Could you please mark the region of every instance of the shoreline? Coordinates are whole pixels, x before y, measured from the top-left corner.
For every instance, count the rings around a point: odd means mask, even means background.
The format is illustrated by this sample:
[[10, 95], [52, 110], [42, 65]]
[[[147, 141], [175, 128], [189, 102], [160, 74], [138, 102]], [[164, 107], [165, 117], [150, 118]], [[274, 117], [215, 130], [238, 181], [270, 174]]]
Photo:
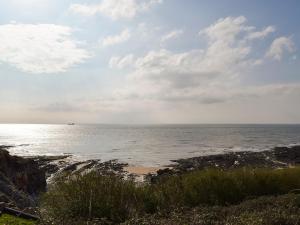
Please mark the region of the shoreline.
[[[149, 167], [130, 165], [127, 163], [122, 163], [117, 160], [104, 161], [98, 160], [75, 161], [71, 159], [73, 155], [23, 157], [10, 155], [7, 149], [11, 146], [0, 146], [0, 175], [3, 174], [2, 184], [0, 178], [0, 201], [8, 201], [8, 203], [19, 208], [27, 209], [35, 206], [35, 202], [40, 192], [47, 191], [47, 187], [58, 178], [66, 179], [68, 177], [78, 174], [83, 174], [95, 171], [104, 176], [109, 175], [117, 176], [123, 179], [131, 179], [137, 182], [156, 183], [162, 178], [181, 175], [194, 171], [203, 170], [213, 168], [223, 170], [229, 170], [237, 168], [269, 168], [273, 169], [293, 167], [300, 165], [300, 145], [289, 147], [276, 147], [270, 150], [261, 152], [233, 152], [222, 154], [203, 156], [174, 160], [173, 163], [164, 167]], [[18, 198], [11, 199], [9, 193], [14, 193]]]
[[[300, 145], [289, 145], [282, 147], [275, 147], [269, 150], [261, 151], [244, 151], [228, 152], [217, 154], [204, 155], [188, 158], [182, 158], [174, 160], [170, 160], [170, 164], [161, 166], [148, 166], [128, 164], [128, 163], [119, 161], [118, 159], [103, 161], [101, 159], [75, 160], [72, 154], [54, 155], [49, 156], [45, 155], [27, 156], [16, 156], [23, 158], [32, 160], [36, 162], [42, 170], [46, 172], [47, 181], [50, 181], [52, 177], [61, 172], [67, 172], [71, 173], [82, 172], [95, 169], [100, 171], [105, 174], [107, 172], [121, 175], [125, 177], [132, 176], [141, 177], [148, 176], [160, 176], [164, 174], [175, 173], [182, 173], [194, 170], [199, 170], [207, 168], [211, 168], [228, 169], [242, 167], [266, 167], [277, 168], [288, 167], [296, 164], [300, 164]], [[7, 145], [3, 146], [0, 146], [0, 149], [8, 150], [14, 147], [13, 145]]]

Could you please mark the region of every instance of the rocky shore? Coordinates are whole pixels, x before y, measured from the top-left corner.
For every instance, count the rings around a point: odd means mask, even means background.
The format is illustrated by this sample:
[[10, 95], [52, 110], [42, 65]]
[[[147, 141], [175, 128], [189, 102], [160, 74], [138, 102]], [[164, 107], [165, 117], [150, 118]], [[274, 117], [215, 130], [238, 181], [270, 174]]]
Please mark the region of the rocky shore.
[[78, 173], [84, 173], [92, 170], [96, 170], [103, 175], [110, 175], [112, 174], [124, 177], [130, 176], [124, 171], [124, 167], [129, 166], [126, 164], [120, 163], [116, 160], [113, 160], [105, 162], [101, 162], [101, 160], [89, 160], [78, 162], [73, 161], [70, 155], [56, 156], [46, 156], [24, 157], [14, 156], [10, 155], [8, 149], [14, 146], [0, 146], [0, 204], [2, 208], [4, 207], [13, 210], [15, 209], [23, 212], [27, 212], [34, 215], [37, 211], [37, 204], [39, 195], [47, 190], [47, 184], [49, 185], [57, 179]]
[[[20, 209], [29, 209], [36, 206], [36, 201], [39, 194], [46, 191], [47, 187], [47, 183], [55, 182], [56, 179], [66, 175], [70, 175], [78, 173], [84, 173], [93, 170], [97, 171], [104, 175], [112, 174], [128, 178], [132, 178], [135, 176], [125, 171], [129, 164], [121, 163], [116, 160], [104, 162], [100, 160], [90, 160], [78, 162], [73, 162], [71, 155], [55, 156], [40, 156], [25, 158], [10, 155], [7, 149], [12, 146], [0, 146], [0, 202], [5, 202], [6, 205]], [[149, 182], [154, 182], [161, 177], [170, 176], [183, 173], [194, 170], [199, 170], [209, 168], [229, 169], [243, 167], [255, 167], [282, 168], [300, 165], [300, 146], [293, 146], [291, 147], [276, 147], [272, 150], [260, 152], [235, 152], [222, 154], [196, 157], [185, 159], [174, 160], [172, 165], [169, 165], [167, 169], [161, 169], [154, 173], [147, 175], [146, 178]]]
[[10, 206], [13, 206], [18, 208], [23, 209], [36, 206], [35, 202], [39, 194], [40, 193], [46, 191], [46, 184], [45, 173], [34, 160], [15, 156], [11, 156], [7, 150], [7, 146], [2, 146], [0, 149], [0, 202], [4, 202]]
[[103, 162], [100, 160], [75, 161], [71, 159], [72, 155], [66, 155], [62, 156], [42, 156], [30, 157], [29, 159], [34, 161], [38, 165], [39, 169], [45, 172], [45, 176], [48, 184], [56, 181], [54, 180], [62, 177], [76, 174], [85, 173], [93, 170], [98, 172], [104, 175], [116, 175], [124, 177], [127, 175], [124, 168], [129, 165], [125, 163], [121, 163], [116, 160], [112, 160]]
[[275, 168], [292, 166], [296, 165], [300, 163], [300, 146], [292, 146], [290, 147], [276, 147], [273, 149], [268, 151], [256, 152], [244, 151], [246, 152], [233, 152], [225, 154], [212, 155], [185, 159], [174, 160], [177, 164], [175, 167], [175, 169], [186, 171], [196, 169], [203, 169], [209, 167], [214, 167], [218, 168], [225, 169], [235, 168], [248, 166], [257, 167], [270, 167]]
[[289, 147], [276, 147], [271, 150], [258, 152], [242, 151], [244, 152], [234, 152], [223, 154], [212, 155], [189, 158], [185, 159], [173, 160], [174, 164], [172, 164], [165, 169], [158, 170], [156, 174], [148, 174], [147, 179], [154, 183], [156, 179], [167, 176], [184, 173], [195, 170], [200, 170], [208, 168], [229, 169], [239, 168], [243, 167], [264, 168], [282, 168], [300, 165], [300, 146], [293, 146]]

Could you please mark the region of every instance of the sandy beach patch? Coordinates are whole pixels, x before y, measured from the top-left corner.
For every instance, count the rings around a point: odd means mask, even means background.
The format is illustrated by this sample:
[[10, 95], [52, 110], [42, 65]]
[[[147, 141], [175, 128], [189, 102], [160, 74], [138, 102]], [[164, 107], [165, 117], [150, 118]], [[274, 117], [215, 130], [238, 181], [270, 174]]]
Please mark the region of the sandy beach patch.
[[152, 167], [136, 166], [126, 166], [128, 167], [124, 167], [124, 170], [131, 174], [140, 175], [145, 175], [151, 173], [155, 173], [159, 170], [161, 169], [165, 169], [165, 167]]

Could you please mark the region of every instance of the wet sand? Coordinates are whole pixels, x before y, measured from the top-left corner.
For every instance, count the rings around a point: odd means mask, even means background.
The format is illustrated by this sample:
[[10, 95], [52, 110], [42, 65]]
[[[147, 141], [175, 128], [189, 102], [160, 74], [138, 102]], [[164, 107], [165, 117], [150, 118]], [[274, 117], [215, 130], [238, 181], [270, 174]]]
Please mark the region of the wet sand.
[[135, 166], [128, 166], [123, 169], [127, 172], [131, 174], [138, 175], [138, 176], [145, 175], [150, 174], [148, 173], [154, 174], [159, 170], [168, 168], [166, 167], [151, 167]]

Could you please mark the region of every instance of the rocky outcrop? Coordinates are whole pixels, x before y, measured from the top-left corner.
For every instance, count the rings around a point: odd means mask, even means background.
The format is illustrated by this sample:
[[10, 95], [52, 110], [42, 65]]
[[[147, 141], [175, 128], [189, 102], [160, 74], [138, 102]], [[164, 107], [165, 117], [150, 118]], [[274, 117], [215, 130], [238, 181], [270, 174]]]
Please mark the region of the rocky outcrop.
[[24, 208], [34, 206], [35, 200], [39, 193], [46, 190], [46, 185], [45, 172], [39, 168], [38, 164], [33, 160], [15, 156], [11, 156], [5, 147], [0, 147], [0, 201], [9, 203], [14, 205], [20, 208]]
[[167, 168], [168, 169], [159, 170], [156, 175], [148, 175], [146, 179], [155, 182], [158, 178], [184, 173], [190, 171], [203, 169], [210, 168], [229, 169], [245, 167], [264, 168], [281, 168], [300, 165], [300, 146], [292, 146], [290, 147], [276, 147], [271, 150], [259, 152], [252, 152], [248, 151], [240, 152], [232, 152], [223, 154], [195, 157], [186, 159], [172, 160], [177, 164], [170, 165], [171, 169]]
[[251, 152], [247, 151], [243, 152], [234, 152], [223, 154], [205, 156], [197, 157], [187, 159], [173, 160], [178, 164], [174, 167], [179, 170], [186, 171], [196, 169], [201, 169], [214, 167], [217, 168], [226, 169], [244, 167], [246, 166], [257, 167], [279, 168], [297, 165], [300, 164], [300, 146], [293, 146], [291, 147], [276, 147], [272, 150], [259, 152]]
[[274, 156], [273, 156], [276, 160], [287, 164], [296, 165], [300, 164], [300, 146], [295, 146], [291, 147], [277, 147], [272, 151]]
[[77, 161], [72, 158], [72, 155], [61, 155], [59, 156], [38, 156], [30, 157], [30, 159], [34, 160], [37, 164], [40, 169], [44, 171], [46, 175], [47, 183], [51, 183], [56, 181], [56, 179], [64, 178], [70, 176], [77, 174], [81, 174], [86, 173], [92, 171], [96, 171], [101, 174], [106, 175], [115, 175], [123, 177], [129, 176], [123, 168], [129, 165], [126, 163], [122, 163], [117, 160], [111, 160], [103, 162], [101, 160], [95, 159], [88, 160], [82, 161]]

